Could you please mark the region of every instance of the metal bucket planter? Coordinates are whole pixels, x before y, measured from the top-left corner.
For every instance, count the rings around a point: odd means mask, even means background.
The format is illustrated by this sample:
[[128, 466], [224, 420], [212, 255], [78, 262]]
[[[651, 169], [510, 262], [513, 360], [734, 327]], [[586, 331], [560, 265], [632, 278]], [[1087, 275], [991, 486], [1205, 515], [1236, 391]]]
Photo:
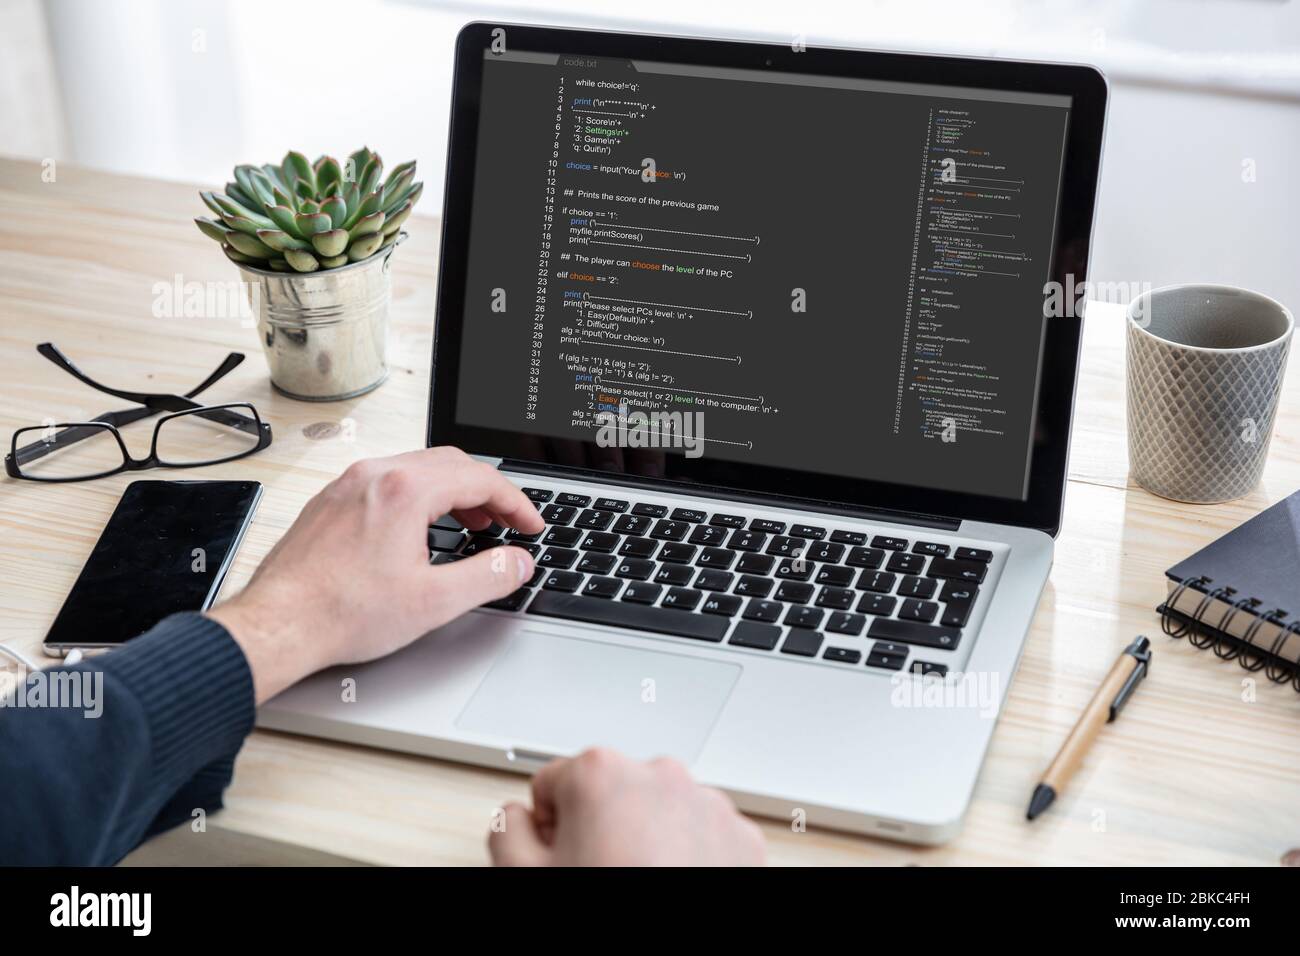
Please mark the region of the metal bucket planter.
[[390, 259], [405, 233], [386, 249], [361, 261], [337, 268], [308, 273], [270, 271], [239, 264], [250, 304], [256, 313], [258, 333], [266, 356], [273, 387], [290, 398], [307, 401], [333, 401], [351, 398], [375, 389], [388, 375], [385, 353], [391, 288]]

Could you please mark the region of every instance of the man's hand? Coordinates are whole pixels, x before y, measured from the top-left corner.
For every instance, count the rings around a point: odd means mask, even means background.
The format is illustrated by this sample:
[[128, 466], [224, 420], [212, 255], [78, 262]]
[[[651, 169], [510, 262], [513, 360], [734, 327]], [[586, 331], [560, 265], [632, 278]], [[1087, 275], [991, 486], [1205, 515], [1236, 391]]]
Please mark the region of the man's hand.
[[513, 802], [504, 808], [504, 827], [489, 834], [489, 850], [496, 865], [555, 866], [701, 865], [710, 866], [763, 865], [765, 857], [763, 834], [755, 824], [739, 814], [729, 798], [720, 791], [695, 784], [682, 764], [665, 757], [641, 764], [606, 749], [592, 749], [574, 758], [551, 761], [532, 779], [533, 810]]
[[297, 520], [264, 560], [244, 591], [208, 614], [231, 632], [248, 659], [259, 704], [308, 674], [331, 665], [363, 661], [384, 656], [479, 605], [511, 593], [531, 576], [534, 566], [530, 554], [521, 548], [499, 547], [453, 563], [430, 567], [426, 528], [449, 512], [470, 530], [481, 530], [493, 522], [528, 533], [540, 532], [545, 525], [531, 501], [498, 471], [454, 448], [443, 447], [355, 463], [307, 503]]

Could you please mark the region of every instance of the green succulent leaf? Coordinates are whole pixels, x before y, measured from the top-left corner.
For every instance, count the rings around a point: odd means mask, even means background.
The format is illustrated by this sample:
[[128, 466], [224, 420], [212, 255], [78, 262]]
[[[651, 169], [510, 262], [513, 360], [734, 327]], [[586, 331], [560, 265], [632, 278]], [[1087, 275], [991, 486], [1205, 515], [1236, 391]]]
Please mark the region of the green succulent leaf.
[[327, 231], [314, 234], [311, 238], [311, 244], [320, 255], [327, 258], [338, 256], [346, 250], [349, 239], [349, 233], [342, 229], [335, 228]]
[[318, 233], [329, 231], [332, 227], [331, 219], [328, 215], [321, 213], [299, 213], [295, 218], [295, 222], [301, 235], [305, 237], [311, 237]]
[[341, 228], [347, 220], [347, 209], [346, 202], [338, 196], [333, 196], [321, 203], [320, 211], [330, 216], [332, 224], [335, 228]]
[[387, 212], [393, 212], [409, 201], [412, 206], [419, 200], [423, 187], [423, 183], [419, 182], [409, 186], [391, 201], [385, 201], [382, 208]]
[[273, 205], [277, 205], [285, 207], [293, 211], [297, 210], [298, 201], [296, 197], [290, 193], [282, 189], [277, 187], [273, 192], [274, 201]]
[[348, 230], [349, 237], [354, 241], [360, 237], [374, 233], [382, 233], [385, 218], [385, 214], [381, 211], [376, 211], [357, 220], [355, 224]]
[[348, 262], [348, 257], [345, 253], [336, 256], [323, 258], [319, 261], [324, 268], [335, 268], [343, 265]]
[[351, 171], [351, 179], [345, 176], [345, 180], [355, 183], [359, 183], [367, 163], [370, 161], [372, 155], [370, 151], [367, 147], [363, 147], [349, 155], [347, 162], [351, 163], [350, 171], [345, 164], [345, 173]]
[[273, 164], [268, 163], [263, 165], [261, 168], [273, 187], [284, 190], [286, 185], [284, 181], [281, 169]]
[[314, 184], [302, 179], [297, 179], [294, 185], [294, 193], [301, 199], [310, 199], [314, 198], [315, 194]]
[[343, 227], [350, 230], [353, 226], [363, 218], [381, 210], [382, 195], [376, 191], [365, 195], [356, 208], [350, 214]]
[[414, 164], [410, 164], [410, 168], [402, 174], [396, 177], [390, 177], [383, 187], [383, 206], [386, 208], [397, 199], [400, 194], [404, 192], [413, 180], [414, 176]]
[[228, 244], [240, 252], [258, 259], [265, 259], [274, 258], [276, 250], [272, 249], [255, 236], [240, 232], [233, 232], [227, 237]]
[[303, 199], [299, 205], [299, 212], [303, 214], [315, 214], [321, 212], [319, 204], [315, 200]]
[[266, 211], [268, 216], [279, 229], [297, 238], [302, 239], [306, 238], [299, 229], [296, 222], [296, 215], [292, 208], [282, 204], [266, 206]]
[[381, 157], [377, 154], [373, 154], [359, 174], [358, 188], [363, 195], [374, 191], [382, 174], [383, 167]]
[[246, 217], [241, 216], [223, 215], [222, 220], [232, 231], [246, 234], [254, 237], [259, 229], [266, 227]]
[[353, 241], [349, 247], [347, 255], [350, 260], [355, 262], [367, 258], [380, 248], [383, 240], [382, 232], [372, 232]]
[[271, 221], [261, 214], [254, 212], [251, 208], [236, 202], [224, 196], [215, 196], [214, 199], [223, 217], [241, 217], [249, 219], [263, 228], [269, 228], [274, 225]]
[[386, 215], [383, 230], [385, 237], [389, 237], [395, 233], [410, 215], [414, 204], [409, 201], [400, 207], [391, 215]]
[[338, 161], [331, 157], [325, 156], [320, 160], [315, 170], [317, 189], [318, 193], [322, 195], [327, 194], [332, 188], [340, 183], [342, 179], [342, 171]]
[[296, 271], [302, 273], [316, 271], [319, 267], [319, 263], [316, 257], [310, 252], [298, 250], [287, 250], [284, 255], [286, 262]]
[[244, 264], [260, 265], [260, 261], [254, 257], [246, 255], [233, 248], [228, 244], [224, 244], [222, 247], [224, 253], [233, 261], [237, 263]]
[[255, 198], [248, 195], [241, 189], [237, 183], [232, 182], [228, 182], [225, 187], [225, 193], [232, 199], [250, 208], [256, 208], [260, 205]]
[[[298, 181], [296, 185], [299, 195], [313, 195], [316, 191], [316, 178], [311, 165], [302, 153], [295, 151], [290, 151], [285, 155], [282, 165], [283, 169], [292, 171]], [[307, 184], [308, 192], [302, 193], [303, 183]]]
[[200, 230], [206, 235], [220, 242], [224, 243], [231, 229], [223, 223], [220, 223], [206, 217], [197, 217], [194, 221]]
[[201, 191], [200, 196], [205, 205], [214, 213], [219, 216], [225, 214], [225, 210], [216, 202], [216, 194], [211, 191]]
[[278, 272], [285, 272], [290, 270], [290, 267], [286, 260], [282, 258], [278, 258], [269, 260], [268, 264], [271, 269]]
[[282, 230], [276, 229], [263, 229], [257, 231], [257, 237], [266, 245], [275, 251], [284, 251], [288, 249], [310, 250], [312, 245]]
[[408, 183], [413, 176], [416, 166], [416, 161], [410, 160], [399, 164], [391, 169], [384, 183], [386, 189], [405, 174]]
[[361, 195], [355, 183], [346, 183], [343, 195], [348, 213], [348, 217], [345, 221], [345, 223], [349, 221], [357, 209], [361, 200]]

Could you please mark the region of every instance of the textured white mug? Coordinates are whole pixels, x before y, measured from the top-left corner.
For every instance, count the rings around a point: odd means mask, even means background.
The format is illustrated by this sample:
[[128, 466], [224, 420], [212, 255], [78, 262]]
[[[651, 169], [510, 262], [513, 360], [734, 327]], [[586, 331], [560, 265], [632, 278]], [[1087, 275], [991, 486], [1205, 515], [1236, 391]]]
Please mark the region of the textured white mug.
[[1127, 316], [1127, 415], [1130, 470], [1135, 482], [1157, 495], [1186, 502], [1209, 503], [1234, 499], [1249, 493], [1259, 482], [1271, 437], [1294, 323], [1290, 310], [1264, 295], [1231, 286], [1186, 284], [1165, 287], [1142, 294], [1129, 305]]

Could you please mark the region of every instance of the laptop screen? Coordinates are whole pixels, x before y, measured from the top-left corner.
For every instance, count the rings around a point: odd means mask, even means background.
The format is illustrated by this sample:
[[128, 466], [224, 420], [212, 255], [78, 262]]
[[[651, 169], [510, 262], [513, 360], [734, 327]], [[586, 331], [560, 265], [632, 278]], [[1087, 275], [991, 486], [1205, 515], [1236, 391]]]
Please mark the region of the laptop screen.
[[1071, 97], [1061, 94], [546, 53], [484, 50], [463, 312], [455, 423], [535, 437], [548, 446], [594, 442], [625, 456], [685, 456], [1016, 500], [1027, 498], [1045, 337], [1045, 284], [1051, 279]]

